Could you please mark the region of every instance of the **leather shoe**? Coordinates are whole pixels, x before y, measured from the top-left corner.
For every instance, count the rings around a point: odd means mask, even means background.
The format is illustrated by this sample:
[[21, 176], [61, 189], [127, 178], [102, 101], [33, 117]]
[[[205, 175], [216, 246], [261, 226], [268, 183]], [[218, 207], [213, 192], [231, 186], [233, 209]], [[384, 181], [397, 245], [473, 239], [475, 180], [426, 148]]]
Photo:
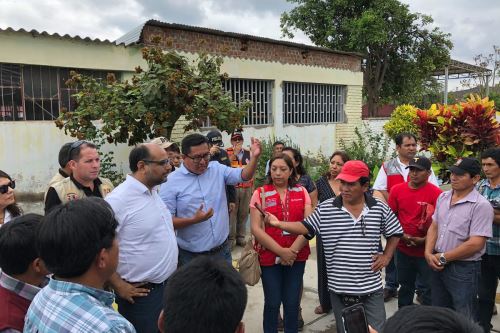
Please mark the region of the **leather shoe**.
[[391, 300], [391, 298], [395, 298], [399, 295], [398, 294], [397, 290], [395, 290], [384, 288], [383, 294], [384, 300], [384, 302], [387, 302]]

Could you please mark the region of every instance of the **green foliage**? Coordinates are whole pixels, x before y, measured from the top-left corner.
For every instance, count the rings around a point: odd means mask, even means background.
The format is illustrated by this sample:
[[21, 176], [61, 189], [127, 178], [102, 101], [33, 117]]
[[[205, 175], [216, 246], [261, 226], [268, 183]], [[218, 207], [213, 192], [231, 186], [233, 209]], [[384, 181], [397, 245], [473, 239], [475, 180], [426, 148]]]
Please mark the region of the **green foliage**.
[[390, 139], [382, 133], [377, 134], [365, 123], [361, 131], [357, 126], [354, 130], [356, 137], [352, 142], [345, 142], [342, 138], [340, 141], [340, 146], [348, 155], [353, 160], [360, 160], [365, 162], [371, 171], [372, 181], [374, 180], [374, 176], [376, 175], [381, 164], [387, 159], [390, 141]]
[[[62, 112], [55, 124], [72, 136], [90, 140], [104, 136], [109, 143], [126, 143], [132, 145], [146, 141], [156, 136], [163, 135], [170, 139], [173, 127], [182, 115], [188, 122], [184, 130], [197, 130], [209, 117], [211, 125], [229, 133], [241, 127], [247, 108], [251, 106], [251, 102], [247, 100], [238, 101], [238, 106], [233, 102], [231, 96], [222, 89], [221, 81], [228, 78], [227, 74], [220, 74], [221, 58], [201, 54], [192, 64], [183, 56], [173, 51], [165, 52], [157, 46], [143, 48], [142, 54], [148, 65], [148, 69], [144, 71], [138, 66], [131, 83], [127, 81], [123, 83], [116, 81], [113, 75], [108, 75], [107, 83], [72, 72], [68, 85], [82, 87], [75, 96], [77, 107], [74, 112]], [[98, 128], [93, 120], [101, 120], [102, 126]], [[158, 44], [160, 39], [156, 38], [153, 43]]]
[[374, 115], [377, 103], [387, 99], [398, 101], [414, 99], [423, 94], [428, 78], [433, 71], [444, 66], [449, 60], [449, 52], [452, 46], [449, 34], [445, 34], [437, 28], [430, 28], [433, 21], [430, 16], [410, 12], [408, 6], [396, 0], [361, 1], [331, 0], [327, 1], [307, 0], [286, 0], [298, 6], [281, 15], [281, 27], [284, 35], [292, 37], [295, 29], [303, 31], [315, 45], [346, 51], [351, 51], [365, 54], [364, 79], [365, 94], [367, 98], [369, 114]]
[[412, 133], [416, 135], [418, 133], [418, 129], [415, 122], [417, 115], [417, 109], [412, 105], [404, 104], [399, 106], [393, 111], [389, 120], [383, 127], [386, 134], [393, 140], [400, 133], [407, 132]]

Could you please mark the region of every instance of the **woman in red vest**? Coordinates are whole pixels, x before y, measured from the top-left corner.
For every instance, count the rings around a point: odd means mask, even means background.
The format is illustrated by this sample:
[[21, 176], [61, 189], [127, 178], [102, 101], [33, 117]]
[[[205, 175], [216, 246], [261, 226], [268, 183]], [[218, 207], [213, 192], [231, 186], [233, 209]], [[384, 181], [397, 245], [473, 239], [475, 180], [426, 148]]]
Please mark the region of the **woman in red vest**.
[[305, 188], [297, 184], [295, 170], [292, 160], [282, 153], [270, 159], [270, 171], [268, 175], [267, 184], [255, 190], [250, 203], [251, 230], [259, 246], [260, 262], [262, 273], [262, 281], [265, 299], [263, 321], [264, 333], [273, 333], [277, 332], [279, 309], [283, 302], [284, 314], [284, 333], [296, 333], [298, 329], [298, 315], [302, 282], [306, 260], [310, 253], [308, 242], [303, 236], [292, 235], [264, 223], [264, 215], [256, 208], [260, 206], [266, 211], [276, 216], [282, 221], [301, 223], [305, 217], [312, 213], [311, 200]]

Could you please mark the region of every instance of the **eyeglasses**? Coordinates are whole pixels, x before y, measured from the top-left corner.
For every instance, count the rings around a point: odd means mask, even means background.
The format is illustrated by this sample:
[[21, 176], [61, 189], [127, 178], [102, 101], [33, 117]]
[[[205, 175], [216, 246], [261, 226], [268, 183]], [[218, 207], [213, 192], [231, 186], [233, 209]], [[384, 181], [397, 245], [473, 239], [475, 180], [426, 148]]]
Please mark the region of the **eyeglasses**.
[[158, 161], [152, 160], [141, 160], [146, 163], [151, 163], [156, 164], [160, 166], [164, 166], [168, 164], [171, 164], [171, 160], [169, 159], [166, 159]]
[[71, 159], [72, 151], [78, 148], [82, 145], [90, 142], [83, 140], [79, 140], [77, 141], [73, 142], [68, 153], [68, 161], [72, 160]]
[[0, 186], [0, 194], [4, 194], [8, 192], [9, 188], [9, 187], [13, 189], [15, 189], [15, 181], [11, 181], [9, 184], [3, 185]]
[[207, 153], [203, 155], [193, 156], [189, 156], [187, 153], [186, 156], [193, 160], [194, 163], [200, 163], [202, 159], [206, 161], [209, 161], [211, 156], [210, 153]]

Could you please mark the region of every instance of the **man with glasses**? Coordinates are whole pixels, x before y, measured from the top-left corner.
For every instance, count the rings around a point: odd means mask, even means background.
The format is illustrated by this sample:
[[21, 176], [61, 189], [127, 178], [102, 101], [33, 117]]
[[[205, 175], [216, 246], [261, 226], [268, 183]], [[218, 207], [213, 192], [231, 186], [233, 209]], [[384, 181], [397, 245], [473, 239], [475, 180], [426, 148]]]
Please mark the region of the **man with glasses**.
[[79, 140], [71, 144], [68, 151], [68, 165], [71, 170], [71, 175], [61, 181], [50, 186], [46, 194], [45, 201], [45, 212], [48, 213], [53, 207], [73, 200], [77, 200], [86, 197], [98, 197], [103, 198], [112, 191], [114, 187], [110, 180], [99, 176], [100, 166], [100, 160], [99, 153], [96, 146], [92, 143], [83, 140]]
[[151, 143], [157, 144], [167, 152], [169, 160], [170, 160], [174, 170], [179, 167], [182, 162], [182, 158], [180, 154], [180, 150], [177, 144], [173, 142], [168, 141], [165, 137], [158, 137], [151, 140]]
[[183, 155], [183, 164], [168, 177], [168, 182], [160, 187], [160, 195], [172, 214], [174, 226], [177, 230], [177, 240], [179, 248], [179, 262], [182, 266], [198, 255], [212, 255], [225, 259], [229, 264], [232, 260], [228, 241], [229, 229], [229, 219], [225, 185], [239, 183], [252, 179], [256, 169], [261, 150], [260, 140], [252, 138], [250, 162], [243, 168], [231, 168], [216, 162], [209, 162], [211, 156], [207, 138], [200, 134], [196, 133], [188, 135], [182, 140], [181, 147]]
[[130, 152], [129, 163], [132, 174], [109, 195], [105, 199], [111, 206], [118, 222], [117, 235], [120, 245], [120, 250], [117, 270], [111, 279], [111, 283], [117, 295], [116, 300], [119, 312], [132, 323], [138, 332], [157, 332], [156, 321], [162, 308], [163, 291], [167, 280], [177, 267], [178, 249], [170, 213], [158, 194], [158, 186], [164, 182], [172, 167], [167, 152], [158, 145], [153, 143], [148, 143], [137, 146]]
[[[235, 202], [236, 204], [230, 215], [230, 227], [229, 240], [232, 249], [235, 245], [241, 246], [245, 246], [246, 224], [249, 213], [249, 205], [253, 190], [253, 180], [247, 181], [236, 184], [236, 198]], [[241, 131], [235, 131], [231, 136], [231, 146], [227, 150], [228, 155], [231, 162], [231, 166], [235, 168], [244, 168], [250, 160], [250, 152], [243, 147], [243, 135]]]
[[[396, 216], [386, 204], [370, 196], [367, 192], [369, 185], [369, 169], [364, 162], [357, 160], [352, 160], [345, 163], [341, 172], [337, 177], [341, 182], [341, 195], [324, 201], [318, 205], [314, 212], [305, 219], [302, 223], [278, 221], [274, 215], [268, 214], [265, 220], [272, 226], [294, 234], [302, 234], [311, 239], [315, 235], [320, 235], [323, 243], [324, 254], [327, 259], [326, 263], [328, 286], [338, 333], [344, 333], [342, 322], [342, 309], [359, 302], [364, 305], [368, 322], [375, 330], [380, 331], [386, 319], [384, 304], [381, 271], [390, 261], [403, 231]], [[381, 235], [387, 238], [387, 244], [383, 253], [378, 252], [379, 244]]]

